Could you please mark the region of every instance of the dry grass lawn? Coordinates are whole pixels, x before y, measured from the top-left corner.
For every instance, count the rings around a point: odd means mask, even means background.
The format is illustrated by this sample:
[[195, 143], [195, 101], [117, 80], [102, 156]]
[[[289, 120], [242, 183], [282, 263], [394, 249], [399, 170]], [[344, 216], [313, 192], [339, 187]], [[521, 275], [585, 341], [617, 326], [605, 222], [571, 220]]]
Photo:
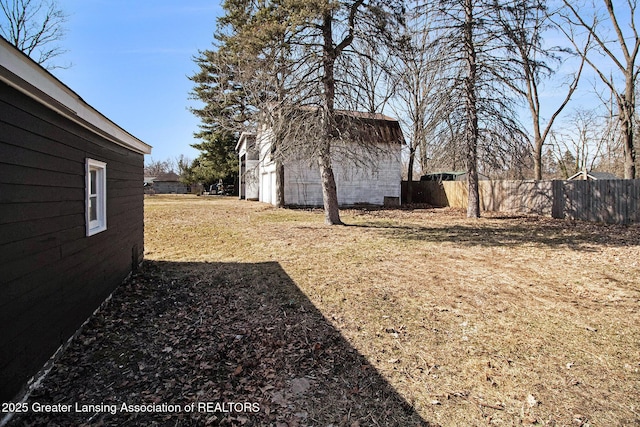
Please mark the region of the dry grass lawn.
[[277, 263], [313, 305], [426, 422], [445, 426], [522, 425], [640, 426], [640, 228], [559, 221], [546, 218], [492, 215], [478, 220], [467, 220], [462, 212], [445, 209], [342, 211], [345, 227], [325, 227], [321, 211], [275, 209], [263, 204], [216, 197], [155, 196], [145, 199], [145, 259], [178, 263]]

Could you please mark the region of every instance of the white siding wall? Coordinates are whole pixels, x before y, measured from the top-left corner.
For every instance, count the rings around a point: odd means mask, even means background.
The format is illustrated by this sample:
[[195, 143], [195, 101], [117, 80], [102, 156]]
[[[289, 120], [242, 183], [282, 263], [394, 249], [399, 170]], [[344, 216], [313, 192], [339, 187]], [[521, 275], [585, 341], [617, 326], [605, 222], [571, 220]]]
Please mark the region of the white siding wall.
[[[244, 134], [243, 134], [236, 149], [238, 150], [238, 161], [240, 180], [239, 197], [248, 200], [258, 200], [259, 196], [259, 187], [260, 183], [259, 176], [259, 164], [258, 160], [253, 160], [254, 156], [253, 151], [248, 151], [247, 142], [248, 141]], [[244, 157], [244, 169], [242, 165]], [[254, 150], [252, 146], [250, 150]]]
[[[352, 162], [346, 161], [338, 156], [334, 156], [333, 167], [338, 193], [338, 201], [341, 206], [362, 204], [383, 205], [386, 197], [396, 198], [400, 201], [401, 181], [400, 145], [386, 150], [383, 155], [379, 155], [372, 164], [354, 166]], [[320, 172], [314, 161], [289, 161], [285, 163], [285, 204], [290, 205], [319, 206], [323, 204]], [[267, 203], [275, 204], [275, 167], [273, 163], [261, 163], [261, 174], [260, 201]]]
[[315, 206], [322, 206], [323, 204], [321, 181], [320, 175], [318, 167], [314, 164], [310, 166], [309, 161], [290, 161], [285, 166], [285, 200], [286, 204], [294, 205]]
[[246, 160], [245, 183], [245, 193], [244, 195], [247, 200], [259, 200], [259, 189], [258, 166], [258, 160]]
[[256, 142], [257, 147], [259, 147], [259, 166], [258, 170], [259, 184], [259, 201], [275, 205], [276, 198], [275, 195], [275, 185], [271, 185], [275, 183], [275, 163], [272, 161], [270, 152], [271, 148], [270, 139], [272, 134], [268, 129], [267, 131], [259, 133]]

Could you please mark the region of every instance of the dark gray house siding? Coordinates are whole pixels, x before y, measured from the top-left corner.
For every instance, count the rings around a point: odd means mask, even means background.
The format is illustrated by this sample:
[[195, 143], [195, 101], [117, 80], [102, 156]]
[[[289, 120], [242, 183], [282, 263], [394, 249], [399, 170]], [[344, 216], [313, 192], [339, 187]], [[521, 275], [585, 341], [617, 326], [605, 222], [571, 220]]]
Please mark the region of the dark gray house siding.
[[[33, 97], [0, 79], [0, 401], [10, 400], [123, 280], [143, 258], [143, 153], [115, 143], [89, 125], [83, 125], [60, 114]], [[86, 229], [85, 196], [85, 166], [87, 158], [106, 163], [106, 208], [107, 230], [88, 237]], [[4, 78], [10, 73], [0, 67]]]

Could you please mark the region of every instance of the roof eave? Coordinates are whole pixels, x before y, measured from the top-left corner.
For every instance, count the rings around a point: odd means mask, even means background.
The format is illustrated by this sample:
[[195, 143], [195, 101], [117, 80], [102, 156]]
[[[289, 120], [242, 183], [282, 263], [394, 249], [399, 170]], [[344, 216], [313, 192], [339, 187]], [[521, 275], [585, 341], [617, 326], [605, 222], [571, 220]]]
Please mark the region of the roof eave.
[[114, 143], [141, 154], [150, 154], [152, 147], [124, 130], [88, 104], [77, 94], [46, 70], [5, 40], [0, 37], [0, 80], [61, 115], [84, 127], [94, 133]]
[[256, 133], [244, 131], [246, 132], [242, 132], [235, 147], [235, 151], [238, 152], [239, 152], [240, 148], [245, 141], [247, 139], [250, 137], [255, 136], [255, 134]]

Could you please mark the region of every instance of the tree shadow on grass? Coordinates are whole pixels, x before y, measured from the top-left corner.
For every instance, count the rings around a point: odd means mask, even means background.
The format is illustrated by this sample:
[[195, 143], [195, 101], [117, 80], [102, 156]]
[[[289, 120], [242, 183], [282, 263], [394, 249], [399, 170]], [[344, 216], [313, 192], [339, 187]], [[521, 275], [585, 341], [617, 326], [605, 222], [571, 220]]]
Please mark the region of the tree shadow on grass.
[[[59, 413], [29, 413], [14, 417], [9, 425], [153, 425], [182, 426], [203, 425], [284, 426], [353, 426], [357, 425], [430, 426], [386, 381], [367, 360], [352, 347], [300, 290], [277, 263], [188, 263], [145, 261], [142, 270], [122, 285], [75, 339], [40, 387], [31, 394], [27, 404], [71, 404], [73, 409]], [[125, 405], [148, 405], [130, 412], [121, 406]], [[85, 405], [97, 405], [82, 413]]]
[[384, 236], [404, 241], [449, 242], [465, 246], [502, 247], [516, 247], [528, 245], [536, 245], [586, 251], [596, 251], [598, 247], [625, 246], [640, 246], [639, 228], [634, 226], [609, 225], [580, 222], [575, 223], [536, 217], [505, 217], [493, 217], [494, 221], [480, 224], [472, 220], [467, 224], [436, 225], [432, 226], [412, 225], [399, 225], [395, 223], [370, 222], [358, 224], [353, 226], [379, 230]]

